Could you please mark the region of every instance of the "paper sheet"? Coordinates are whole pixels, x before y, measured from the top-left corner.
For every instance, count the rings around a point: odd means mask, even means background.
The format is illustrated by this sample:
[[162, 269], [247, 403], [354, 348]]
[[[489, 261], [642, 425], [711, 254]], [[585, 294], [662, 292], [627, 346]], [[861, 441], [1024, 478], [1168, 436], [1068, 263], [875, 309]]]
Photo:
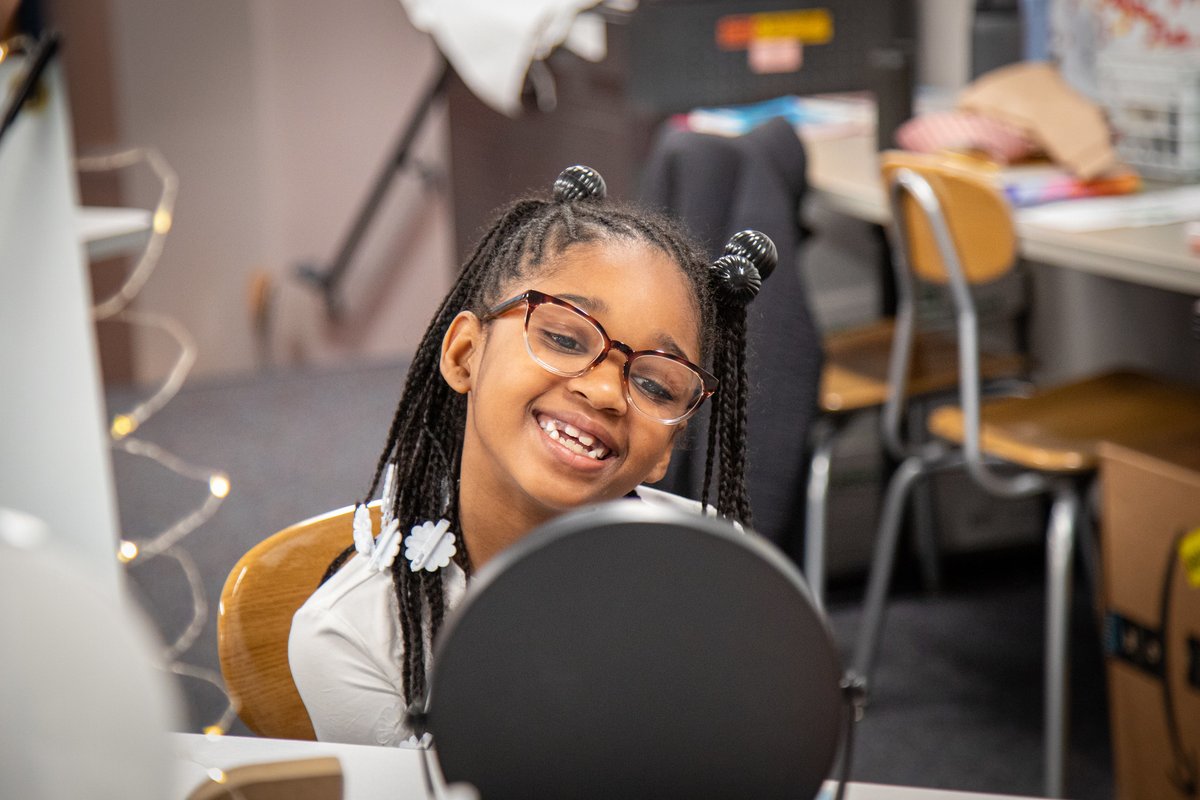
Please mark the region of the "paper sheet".
[[1071, 200], [1018, 210], [1015, 215], [1019, 222], [1066, 231], [1079, 232], [1166, 224], [1200, 219], [1200, 186], [1184, 186], [1176, 188], [1121, 196]]

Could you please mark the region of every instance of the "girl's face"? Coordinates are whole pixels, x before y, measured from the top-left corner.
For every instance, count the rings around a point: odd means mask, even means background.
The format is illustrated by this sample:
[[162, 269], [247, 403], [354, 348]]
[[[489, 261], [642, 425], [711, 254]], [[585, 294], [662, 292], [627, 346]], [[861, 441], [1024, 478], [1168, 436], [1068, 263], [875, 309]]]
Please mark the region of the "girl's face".
[[[658, 481], [666, 472], [674, 440], [683, 426], [663, 424], [631, 407], [622, 384], [625, 356], [615, 350], [592, 370], [572, 379], [553, 374], [531, 359], [524, 342], [524, 305], [485, 324], [469, 312], [462, 312], [449, 329], [443, 345], [442, 371], [452, 388], [469, 393], [461, 478], [463, 495], [488, 498], [497, 514], [523, 513], [536, 522], [585, 503], [619, 498], [641, 483]], [[553, 258], [531, 276], [505, 288], [499, 301], [531, 288], [571, 302], [600, 322], [609, 336], [638, 350], [659, 348], [700, 364], [700, 322], [689, 283], [676, 263], [658, 249], [640, 242], [617, 241], [575, 245]], [[550, 429], [565, 431], [594, 451], [601, 447], [607, 451], [600, 459], [551, 436]]]

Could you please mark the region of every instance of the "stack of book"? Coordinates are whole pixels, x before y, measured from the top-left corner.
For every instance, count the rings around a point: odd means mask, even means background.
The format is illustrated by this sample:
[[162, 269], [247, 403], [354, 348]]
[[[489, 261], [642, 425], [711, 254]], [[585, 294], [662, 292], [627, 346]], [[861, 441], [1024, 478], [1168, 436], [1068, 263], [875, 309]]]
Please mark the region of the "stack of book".
[[1011, 165], [997, 170], [998, 180], [1005, 194], [1013, 206], [1018, 208], [1077, 198], [1127, 194], [1140, 191], [1142, 187], [1142, 180], [1137, 172], [1127, 167], [1093, 180], [1081, 180], [1062, 168], [1046, 162], [1039, 163]]

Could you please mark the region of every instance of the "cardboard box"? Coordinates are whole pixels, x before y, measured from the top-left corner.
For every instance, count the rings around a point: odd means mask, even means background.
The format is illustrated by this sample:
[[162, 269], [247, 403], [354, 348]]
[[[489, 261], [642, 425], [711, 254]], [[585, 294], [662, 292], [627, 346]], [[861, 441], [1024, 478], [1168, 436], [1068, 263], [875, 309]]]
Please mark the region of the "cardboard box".
[[1117, 800], [1182, 800], [1200, 797], [1200, 545], [1200, 434], [1136, 450], [1107, 444], [1101, 451], [1104, 632]]

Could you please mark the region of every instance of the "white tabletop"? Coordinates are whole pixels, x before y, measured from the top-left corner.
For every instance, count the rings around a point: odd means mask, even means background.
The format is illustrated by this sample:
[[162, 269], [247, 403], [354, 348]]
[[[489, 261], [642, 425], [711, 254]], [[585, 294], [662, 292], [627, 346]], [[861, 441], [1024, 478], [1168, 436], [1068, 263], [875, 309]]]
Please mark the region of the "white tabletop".
[[[334, 755], [341, 761], [344, 778], [344, 797], [348, 800], [399, 800], [427, 797], [420, 761], [421, 755], [416, 749], [381, 747], [230, 736], [209, 738], [201, 734], [171, 733], [172, 748], [177, 754], [176, 782], [171, 796], [182, 800], [196, 787], [208, 779], [208, 770], [215, 768], [225, 769], [258, 762], [290, 760]], [[969, 793], [916, 788], [852, 783], [846, 793], [847, 800], [1013, 800], [1011, 796]], [[827, 784], [819, 799], [833, 798], [833, 784]]]
[[[1018, 218], [1017, 228], [1022, 256], [1030, 261], [1089, 272], [1145, 285], [1192, 294], [1200, 294], [1200, 257], [1190, 252], [1184, 232], [1184, 223], [1179, 223], [1087, 232], [1069, 232], [1021, 222]], [[889, 217], [885, 195], [880, 179], [874, 136], [856, 135], [851, 137], [806, 139], [809, 182], [816, 200], [830, 209], [882, 225]]]

